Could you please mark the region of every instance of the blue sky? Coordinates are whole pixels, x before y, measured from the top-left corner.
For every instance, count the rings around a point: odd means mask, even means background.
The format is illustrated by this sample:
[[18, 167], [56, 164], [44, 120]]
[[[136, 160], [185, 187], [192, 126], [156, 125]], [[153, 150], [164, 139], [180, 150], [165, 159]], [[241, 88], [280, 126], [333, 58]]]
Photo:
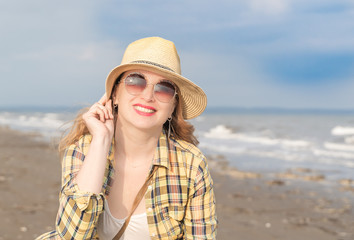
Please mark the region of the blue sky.
[[135, 0], [117, 1], [104, 0], [100, 1], [59, 1], [36, 0], [30, 1], [20, 0], [18, 1], [1, 1], [0, 6], [0, 32], [1, 36], [0, 55], [0, 107], [21, 106], [68, 106], [93, 103], [103, 94], [105, 78], [111, 69], [119, 64], [125, 48], [129, 43], [139, 38], [150, 36], [160, 36], [175, 42], [180, 55], [183, 75], [200, 85], [207, 93], [209, 106], [304, 108], [354, 109], [354, 2], [350, 0], [235, 0], [203, 1], [199, 0], [187, 1], [139, 1]]

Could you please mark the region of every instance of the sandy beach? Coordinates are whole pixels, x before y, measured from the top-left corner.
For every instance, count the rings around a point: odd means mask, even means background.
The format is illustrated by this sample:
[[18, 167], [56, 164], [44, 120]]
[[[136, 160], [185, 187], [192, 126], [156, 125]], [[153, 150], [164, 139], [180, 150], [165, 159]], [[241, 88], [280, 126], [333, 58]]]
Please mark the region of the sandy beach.
[[[252, 240], [284, 239], [289, 240], [312, 240], [316, 239], [327, 240], [339, 239], [344, 240], [354, 239], [354, 180], [344, 179], [339, 182], [330, 182], [310, 169], [291, 169], [285, 172], [269, 175], [253, 172], [244, 172], [228, 166], [227, 160], [220, 156], [209, 156], [210, 168], [214, 182], [217, 201], [217, 210], [219, 222], [218, 239], [225, 240], [231, 239]], [[58, 195], [60, 188], [60, 160], [54, 144], [39, 141], [36, 134], [21, 133], [2, 127], [0, 131], [0, 190], [1, 194], [0, 203], [0, 240], [11, 239], [33, 239], [42, 233], [53, 229], [58, 205]]]

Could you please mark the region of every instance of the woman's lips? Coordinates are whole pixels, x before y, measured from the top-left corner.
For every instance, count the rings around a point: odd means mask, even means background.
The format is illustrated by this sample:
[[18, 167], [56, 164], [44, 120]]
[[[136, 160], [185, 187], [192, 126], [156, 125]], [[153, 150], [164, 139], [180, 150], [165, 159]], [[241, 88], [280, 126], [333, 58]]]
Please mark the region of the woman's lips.
[[156, 111], [156, 109], [150, 106], [147, 106], [139, 104], [137, 104], [133, 105], [134, 108], [137, 113], [144, 116], [149, 116], [153, 115]]

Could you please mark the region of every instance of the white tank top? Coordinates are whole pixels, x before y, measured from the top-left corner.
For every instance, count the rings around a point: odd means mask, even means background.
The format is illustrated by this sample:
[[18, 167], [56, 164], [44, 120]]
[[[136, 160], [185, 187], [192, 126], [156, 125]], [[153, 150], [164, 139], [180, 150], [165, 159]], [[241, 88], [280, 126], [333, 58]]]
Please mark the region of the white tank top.
[[[112, 240], [116, 235], [123, 225], [126, 219], [118, 219], [113, 216], [110, 211], [107, 201], [104, 201], [104, 210], [101, 214], [99, 218], [97, 228], [99, 239], [106, 240]], [[150, 240], [150, 238], [146, 213], [132, 215], [129, 223], [124, 233], [121, 238], [121, 240]]]

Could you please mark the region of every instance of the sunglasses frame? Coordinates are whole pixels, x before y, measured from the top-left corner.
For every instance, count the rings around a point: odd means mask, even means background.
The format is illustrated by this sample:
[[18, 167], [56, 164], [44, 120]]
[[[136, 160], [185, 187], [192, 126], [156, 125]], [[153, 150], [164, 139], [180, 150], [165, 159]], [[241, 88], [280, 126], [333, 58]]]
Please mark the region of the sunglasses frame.
[[[165, 103], [169, 103], [178, 95], [177, 90], [177, 86], [172, 82], [168, 80], [162, 80], [154, 84], [150, 83], [148, 83], [144, 75], [140, 73], [131, 73], [127, 75], [122, 82], [124, 82], [124, 86], [127, 92], [132, 95], [135, 96], [137, 96], [143, 93], [143, 92], [147, 87], [149, 85], [153, 85], [153, 94], [154, 98], [160, 102]], [[174, 89], [174, 94], [168, 102], [161, 101], [155, 94], [156, 91], [155, 90], [156, 85], [162, 83], [162, 82], [166, 82], [172, 85]], [[143, 79], [144, 79], [146, 83], [145, 87], [140, 93], [134, 94], [128, 91], [127, 87], [127, 83], [126, 80], [133, 75], [137, 75]]]

